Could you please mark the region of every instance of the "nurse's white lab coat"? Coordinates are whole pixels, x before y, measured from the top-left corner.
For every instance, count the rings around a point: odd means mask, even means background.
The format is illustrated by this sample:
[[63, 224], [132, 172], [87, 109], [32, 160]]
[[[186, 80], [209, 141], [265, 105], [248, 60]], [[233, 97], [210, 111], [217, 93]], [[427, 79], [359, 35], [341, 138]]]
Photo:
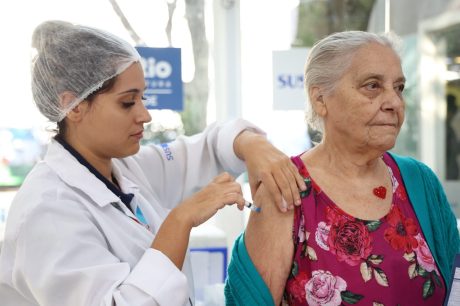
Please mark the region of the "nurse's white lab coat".
[[[9, 212], [4, 241], [0, 256], [0, 304], [4, 306], [39, 305], [73, 306], [86, 305], [185, 305], [194, 304], [193, 282], [188, 254], [181, 272], [162, 252], [150, 248], [155, 234], [171, 208], [175, 206], [183, 199], [209, 183], [216, 175], [225, 170], [236, 176], [244, 170], [244, 163], [235, 156], [233, 149], [233, 140], [243, 129], [255, 127], [242, 120], [236, 120], [225, 125], [212, 125], [201, 134], [188, 138], [181, 138], [169, 145], [144, 147], [135, 156], [113, 161], [115, 175], [123, 192], [135, 194], [132, 204], [140, 207], [151, 229], [149, 230], [129, 217], [134, 217], [118, 197], [114, 194], [56, 141], [52, 141], [44, 158], [30, 173], [15, 198]], [[116, 209], [112, 203], [117, 203], [125, 212]]]

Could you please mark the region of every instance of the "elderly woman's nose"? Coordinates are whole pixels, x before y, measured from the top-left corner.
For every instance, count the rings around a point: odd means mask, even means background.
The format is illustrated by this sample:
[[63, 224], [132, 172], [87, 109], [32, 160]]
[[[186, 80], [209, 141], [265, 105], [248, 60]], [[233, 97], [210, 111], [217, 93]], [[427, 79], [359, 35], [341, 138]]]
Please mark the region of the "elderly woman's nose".
[[403, 98], [401, 94], [397, 89], [392, 88], [387, 90], [386, 91], [384, 95], [384, 100], [382, 106], [387, 110], [395, 110], [404, 106], [404, 102]]

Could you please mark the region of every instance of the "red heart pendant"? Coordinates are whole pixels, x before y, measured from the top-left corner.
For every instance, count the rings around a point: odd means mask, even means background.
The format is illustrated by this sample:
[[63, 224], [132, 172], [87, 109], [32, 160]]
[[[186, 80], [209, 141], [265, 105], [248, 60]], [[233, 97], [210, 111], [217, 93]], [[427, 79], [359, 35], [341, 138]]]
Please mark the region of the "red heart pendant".
[[373, 189], [373, 194], [378, 197], [382, 199], [385, 199], [387, 190], [386, 189], [384, 186], [380, 186]]

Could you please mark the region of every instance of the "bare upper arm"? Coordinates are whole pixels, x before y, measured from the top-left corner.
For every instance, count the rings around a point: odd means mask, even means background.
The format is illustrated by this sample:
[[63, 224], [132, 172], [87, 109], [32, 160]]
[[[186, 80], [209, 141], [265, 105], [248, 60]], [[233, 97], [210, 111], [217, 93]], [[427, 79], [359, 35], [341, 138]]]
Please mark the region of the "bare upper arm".
[[281, 213], [262, 184], [259, 188], [254, 198], [255, 202], [262, 207], [261, 213], [252, 212], [245, 232], [245, 242], [247, 250], [255, 266], [270, 290], [276, 305], [280, 304], [283, 294], [286, 281], [291, 269], [294, 249], [292, 238], [293, 214], [292, 210], [285, 213]]

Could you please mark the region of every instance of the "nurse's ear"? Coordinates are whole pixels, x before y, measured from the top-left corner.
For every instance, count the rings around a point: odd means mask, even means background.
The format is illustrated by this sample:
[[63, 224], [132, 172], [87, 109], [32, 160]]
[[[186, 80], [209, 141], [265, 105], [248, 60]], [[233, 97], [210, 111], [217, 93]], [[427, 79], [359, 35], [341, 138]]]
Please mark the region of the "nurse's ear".
[[66, 116], [70, 121], [75, 122], [80, 122], [83, 118], [83, 114], [84, 116], [87, 104], [87, 100], [86, 102], [85, 100], [81, 102], [70, 111]]
[[[66, 118], [71, 121], [74, 122], [78, 122], [82, 120], [83, 115], [85, 112], [87, 106], [87, 102], [88, 101], [84, 100], [83, 101], [79, 103], [71, 110], [67, 113]], [[60, 102], [63, 107], [64, 107], [68, 105], [74, 101], [75, 97], [74, 93], [68, 92], [63, 92], [60, 96]]]

